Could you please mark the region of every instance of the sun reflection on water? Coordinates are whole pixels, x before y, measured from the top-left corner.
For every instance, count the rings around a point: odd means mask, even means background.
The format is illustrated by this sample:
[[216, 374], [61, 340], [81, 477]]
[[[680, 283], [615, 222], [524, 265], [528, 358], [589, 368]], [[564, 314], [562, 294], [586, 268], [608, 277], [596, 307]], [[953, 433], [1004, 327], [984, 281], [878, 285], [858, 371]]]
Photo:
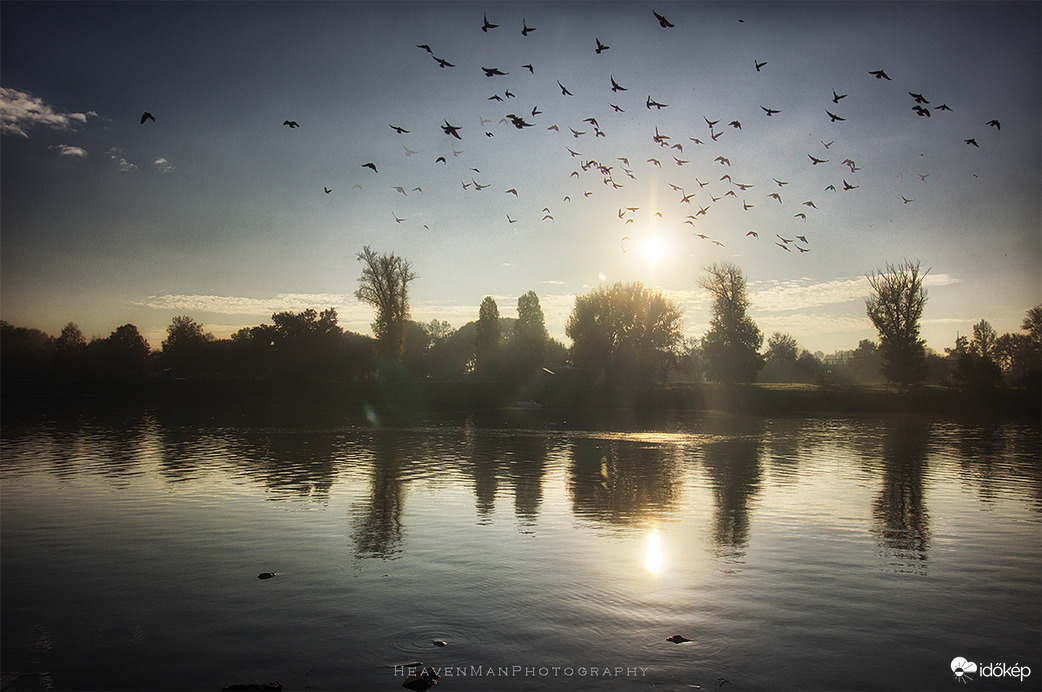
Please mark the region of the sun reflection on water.
[[662, 558], [660, 542], [660, 538], [657, 531], [653, 531], [648, 535], [647, 550], [644, 565], [652, 574], [658, 574], [662, 564]]

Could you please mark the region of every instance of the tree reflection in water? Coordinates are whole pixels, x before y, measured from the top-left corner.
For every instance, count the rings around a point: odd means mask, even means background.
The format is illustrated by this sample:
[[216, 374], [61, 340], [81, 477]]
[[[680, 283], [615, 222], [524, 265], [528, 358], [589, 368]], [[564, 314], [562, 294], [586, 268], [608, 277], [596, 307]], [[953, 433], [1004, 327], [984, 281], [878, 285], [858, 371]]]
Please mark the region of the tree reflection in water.
[[574, 441], [571, 448], [571, 466], [569, 476], [569, 487], [574, 515], [580, 518], [591, 519], [615, 525], [643, 525], [662, 518], [675, 510], [680, 499], [682, 482], [682, 466], [678, 447], [672, 444], [642, 442], [638, 439], [614, 440], [579, 438]]
[[351, 535], [357, 557], [374, 557], [386, 559], [397, 556], [403, 549], [403, 530], [402, 515], [404, 504], [403, 452], [399, 436], [392, 430], [373, 430], [370, 447], [373, 457], [370, 465], [369, 492], [367, 500], [359, 505], [352, 506], [353, 528]]
[[927, 469], [926, 459], [931, 432], [929, 423], [918, 419], [895, 419], [885, 430], [882, 442], [880, 490], [872, 506], [873, 531], [878, 537], [883, 557], [894, 571], [925, 575], [927, 571], [927, 553], [930, 542], [930, 522], [924, 494], [924, 486]]
[[702, 451], [704, 465], [715, 500], [714, 512], [710, 532], [710, 540], [719, 558], [734, 562], [742, 562], [749, 539], [751, 501], [759, 489], [761, 481], [761, 436], [717, 437], [705, 445]]

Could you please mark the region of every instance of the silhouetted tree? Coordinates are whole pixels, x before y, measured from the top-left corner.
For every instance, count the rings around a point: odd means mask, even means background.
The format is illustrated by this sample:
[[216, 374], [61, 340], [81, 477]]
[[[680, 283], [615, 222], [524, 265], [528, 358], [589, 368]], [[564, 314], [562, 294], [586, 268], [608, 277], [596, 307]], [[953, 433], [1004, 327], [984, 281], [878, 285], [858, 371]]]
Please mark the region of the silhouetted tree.
[[497, 304], [491, 296], [486, 296], [482, 301], [479, 308], [479, 316], [474, 337], [474, 371], [477, 376], [486, 379], [495, 379], [499, 374], [500, 357], [502, 342], [502, 332], [500, 322], [500, 317]]
[[682, 312], [672, 299], [661, 292], [648, 289], [641, 282], [627, 283], [619, 282], [576, 297], [574, 307], [566, 325], [566, 334], [573, 340], [572, 355], [575, 364], [586, 371], [590, 377], [605, 376], [610, 384], [628, 381], [644, 382], [655, 369], [662, 372], [677, 359], [682, 341], [681, 321]]
[[879, 348], [882, 359], [882, 374], [890, 381], [905, 386], [921, 382], [927, 376], [925, 341], [920, 338], [920, 321], [928, 295], [923, 285], [926, 272], [920, 273], [920, 263], [906, 260], [898, 265], [888, 264], [883, 272], [874, 272], [867, 277], [874, 294], [866, 300], [866, 309], [868, 316], [878, 331], [880, 338]]
[[728, 383], [752, 382], [765, 361], [759, 353], [763, 340], [762, 333], [755, 323], [746, 313], [749, 303], [746, 288], [746, 281], [740, 269], [731, 263], [719, 264], [714, 264], [706, 268], [707, 275], [698, 281], [698, 285], [709, 291], [713, 298], [713, 316], [710, 322], [710, 328], [703, 338], [702, 349], [707, 375], [711, 380]]
[[295, 378], [316, 379], [321, 377], [330, 378], [341, 365], [342, 330], [337, 323], [337, 311], [332, 307], [319, 313], [310, 308], [298, 313], [288, 311], [272, 314], [273, 328], [270, 333], [276, 360], [277, 372], [284, 376]]
[[1030, 337], [1042, 346], [1042, 304], [1030, 308], [1022, 322], [1021, 329], [1028, 332]]
[[160, 361], [163, 367], [181, 375], [197, 375], [209, 370], [211, 374], [216, 372], [216, 364], [213, 359], [213, 351], [211, 347], [215, 341], [213, 334], [204, 331], [203, 326], [188, 316], [175, 316], [167, 329], [167, 337], [162, 343]]
[[514, 336], [512, 343], [513, 366], [518, 377], [522, 379], [530, 377], [543, 363], [546, 353], [549, 336], [545, 326], [544, 317], [537, 294], [532, 290], [518, 297], [517, 309], [518, 317], [514, 325]]
[[412, 271], [410, 262], [392, 253], [380, 255], [366, 245], [356, 258], [364, 265], [355, 294], [356, 298], [376, 309], [376, 319], [371, 325], [378, 344], [378, 352], [381, 357], [400, 362], [403, 358], [406, 334], [406, 323], [409, 313], [408, 284], [417, 277]]
[[54, 340], [55, 350], [55, 369], [58, 376], [67, 379], [73, 379], [85, 376], [87, 372], [87, 359], [86, 355], [87, 341], [79, 327], [74, 322], [69, 322], [63, 327], [59, 336]]
[[55, 346], [50, 336], [41, 330], [16, 327], [4, 321], [0, 321], [0, 372], [3, 378], [20, 379], [39, 378], [49, 374]]
[[767, 349], [764, 355], [765, 364], [759, 375], [759, 380], [765, 382], [792, 382], [796, 374], [796, 365], [799, 351], [796, 339], [789, 334], [776, 332], [767, 339]]
[[119, 327], [106, 339], [95, 339], [88, 344], [87, 351], [97, 365], [101, 376], [120, 379], [142, 377], [150, 370], [151, 360], [151, 348], [134, 324], [126, 324]]

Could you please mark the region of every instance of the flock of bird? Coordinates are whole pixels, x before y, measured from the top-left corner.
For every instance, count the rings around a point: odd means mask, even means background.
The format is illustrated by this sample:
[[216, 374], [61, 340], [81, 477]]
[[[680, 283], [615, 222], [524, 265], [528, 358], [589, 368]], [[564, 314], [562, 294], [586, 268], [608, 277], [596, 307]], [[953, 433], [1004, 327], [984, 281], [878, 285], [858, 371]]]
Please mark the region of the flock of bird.
[[[498, 188], [498, 194], [512, 196], [517, 212], [505, 214], [507, 224], [517, 224], [523, 217], [553, 224], [556, 205], [577, 203], [581, 199], [611, 195], [617, 202], [620, 248], [625, 253], [632, 249], [626, 226], [637, 223], [638, 212], [645, 211], [651, 220], [663, 217], [663, 208], [649, 208], [647, 188], [635, 182], [644, 179], [651, 186], [667, 175], [673, 179], [660, 188], [662, 193], [675, 199], [676, 220], [690, 226], [693, 237], [722, 247], [740, 238], [760, 240], [760, 232], [746, 229], [727, 237], [714, 237], [703, 221], [717, 206], [729, 204], [745, 212], [769, 204], [773, 212], [784, 212], [789, 224], [805, 223], [831, 195], [851, 194], [863, 187], [857, 173], [863, 168], [832, 138], [806, 154], [805, 167], [826, 169], [833, 180], [815, 191], [790, 183], [789, 174], [769, 175], [758, 161], [740, 168], [732, 165], [732, 155], [711, 155], [743, 132], [742, 117], [785, 118], [786, 104], [760, 104], [760, 112], [732, 118], [700, 116], [705, 125], [682, 132], [665, 132], [649, 119], [644, 151], [616, 151], [610, 135], [614, 118], [626, 117], [632, 123], [635, 112], [658, 113], [671, 107], [668, 102], [609, 74], [601, 87], [595, 87], [596, 76], [583, 85], [583, 90], [600, 89], [608, 107], [576, 122], [545, 122], [543, 107], [529, 99], [525, 107], [507, 105], [520, 103], [516, 76], [504, 90], [496, 83], [518, 69], [535, 76], [537, 65], [526, 63], [513, 67], [480, 65], [482, 78], [497, 86], [486, 102], [488, 108], [502, 109], [501, 115], [478, 115], [475, 122], [454, 122], [442, 117], [437, 125], [421, 122], [417, 113], [412, 123], [388, 122], [389, 136], [398, 137], [405, 157], [418, 157], [424, 150], [411, 148], [409, 135], [421, 128], [439, 128], [452, 144], [448, 154], [427, 157], [426, 164], [459, 173], [466, 163], [465, 146], [475, 138], [488, 142], [507, 133], [536, 129], [551, 133], [562, 141], [548, 153], [571, 162], [570, 185], [560, 184], [558, 199], [540, 199], [526, 208], [517, 184], [496, 185], [476, 167], [467, 167], [459, 177], [462, 190], [469, 193]], [[773, 244], [786, 253], [806, 254], [812, 247], [807, 231], [779, 222]], [[849, 93], [822, 94], [821, 118], [829, 124], [849, 122], [844, 109]], [[920, 118], [933, 118], [954, 110], [945, 103], [935, 105], [919, 91], [909, 91], [909, 112]], [[444, 70], [455, 70], [462, 60], [440, 56], [428, 42], [414, 46], [432, 61], [432, 80]], [[393, 180], [386, 185], [404, 197], [416, 197], [424, 187]], [[552, 99], [575, 99], [574, 91], [557, 79], [558, 94], [539, 94], [544, 104]], [[486, 11], [475, 28], [486, 34], [506, 29], [489, 18]], [[664, 32], [675, 28], [674, 22], [653, 9], [650, 17]], [[748, 68], [757, 74], [769, 73], [771, 61], [756, 57]], [[599, 56], [613, 49], [599, 37], [593, 37], [590, 50]], [[383, 162], [371, 159], [357, 164], [379, 177]], [[866, 78], [892, 82], [884, 69], [865, 69]], [[520, 34], [526, 38], [539, 29], [523, 19]], [[410, 220], [393, 209], [389, 214], [397, 225]], [[282, 125], [291, 130], [301, 127], [295, 120], [286, 119]], [[992, 118], [984, 125], [1001, 131], [1001, 122]], [[977, 135], [963, 139], [965, 145], [978, 147]], [[916, 201], [909, 193], [900, 195], [902, 205]], [[148, 111], [142, 115], [141, 124], [157, 120]], [[922, 184], [931, 174], [916, 172]], [[334, 191], [327, 183], [322, 191], [329, 195]], [[784, 167], [790, 174], [795, 170], [791, 164]], [[352, 189], [365, 189], [359, 181]]]

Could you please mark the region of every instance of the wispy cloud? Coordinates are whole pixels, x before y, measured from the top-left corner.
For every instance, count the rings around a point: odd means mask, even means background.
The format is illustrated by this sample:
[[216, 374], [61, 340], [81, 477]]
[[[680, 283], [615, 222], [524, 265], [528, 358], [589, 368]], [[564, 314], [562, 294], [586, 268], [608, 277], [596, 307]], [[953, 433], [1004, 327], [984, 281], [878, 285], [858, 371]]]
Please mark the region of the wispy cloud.
[[265, 298], [194, 294], [175, 294], [153, 295], [132, 304], [153, 309], [162, 310], [243, 316], [247, 317], [254, 316], [269, 317], [273, 313], [285, 311], [299, 311], [311, 308], [320, 310], [333, 307], [339, 310], [357, 304], [355, 298], [346, 294], [296, 294], [287, 293]]
[[154, 167], [158, 170], [163, 173], [167, 173], [174, 169], [174, 166], [168, 162], [168, 160], [162, 157], [158, 157], [152, 162]]
[[122, 150], [115, 148], [110, 148], [107, 153], [110, 159], [116, 163], [116, 170], [119, 172], [128, 172], [138, 169], [137, 165], [128, 161], [124, 156]]
[[70, 145], [62, 145], [52, 145], [47, 148], [49, 149], [58, 151], [59, 155], [62, 156], [87, 157], [89, 153], [81, 147]]
[[76, 124], [86, 123], [88, 114], [80, 113], [64, 113], [56, 110], [39, 98], [14, 89], [0, 87], [0, 133], [15, 135], [28, 138], [28, 131], [38, 124], [54, 129], [69, 130]]
[[[871, 295], [872, 289], [866, 276], [852, 278], [839, 278], [823, 281], [804, 278], [786, 281], [766, 281], [750, 283], [749, 290], [751, 309], [757, 312], [774, 312], [803, 310], [864, 300]], [[960, 281], [948, 274], [927, 274], [924, 278], [924, 286], [928, 288], [950, 285]]]

